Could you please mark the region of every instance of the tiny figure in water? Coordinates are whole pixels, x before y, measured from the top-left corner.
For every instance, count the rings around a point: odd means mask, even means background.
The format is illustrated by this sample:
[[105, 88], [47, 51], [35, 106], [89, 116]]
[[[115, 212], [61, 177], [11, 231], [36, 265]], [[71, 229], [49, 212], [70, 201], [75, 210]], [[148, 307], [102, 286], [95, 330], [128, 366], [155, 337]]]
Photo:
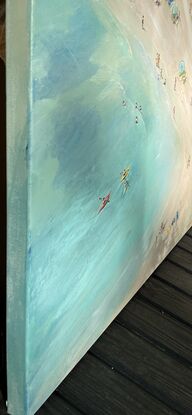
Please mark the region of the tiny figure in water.
[[166, 79], [165, 77], [163, 84], [164, 85], [166, 85]]
[[129, 185], [129, 182], [126, 180], [125, 179], [124, 186], [124, 193], [126, 193], [128, 189]]
[[136, 101], [135, 108], [136, 109], [138, 109], [138, 103]]
[[172, 226], [175, 224], [176, 220], [174, 217], [171, 223]]
[[173, 24], [178, 24], [178, 23], [180, 19], [180, 12], [177, 6], [175, 4], [175, 6], [172, 10], [172, 20]]
[[174, 86], [174, 91], [176, 91], [177, 81], [177, 77], [175, 77]]
[[136, 116], [135, 121], [135, 122], [137, 125], [139, 121], [138, 120], [138, 116]]
[[175, 120], [175, 115], [176, 109], [174, 105], [173, 110], [173, 116]]
[[126, 179], [127, 179], [128, 176], [130, 171], [130, 167], [127, 168], [123, 170], [124, 171], [120, 173], [121, 178], [120, 176], [120, 181], [122, 182]]
[[142, 108], [140, 104], [139, 109], [139, 111], [142, 112]]
[[162, 222], [161, 225], [161, 230], [164, 230], [165, 228], [165, 223]]
[[160, 53], [157, 53], [156, 58], [156, 65], [159, 69], [160, 61]]
[[130, 167], [127, 167], [129, 168], [122, 170], [124, 171], [120, 173], [120, 182], [123, 184], [124, 188], [125, 193], [128, 189], [129, 185], [128, 179], [128, 176], [130, 172]]
[[159, 232], [160, 234], [164, 232], [163, 231], [165, 230], [165, 223], [163, 222], [161, 222], [160, 231]]
[[159, 231], [157, 236], [156, 234], [156, 244], [158, 240], [158, 238], [161, 234], [162, 235], [165, 230], [165, 224], [166, 226], [165, 222], [161, 222], [160, 230]]
[[144, 25], [144, 14], [142, 17], [142, 30], [145, 30]]
[[171, 226], [169, 226], [171, 225], [167, 226], [166, 231], [168, 237], [171, 231]]
[[171, 223], [172, 226], [177, 223], [177, 222], [179, 218], [179, 211], [176, 211], [175, 217], [173, 219]]
[[100, 213], [106, 206], [110, 201], [110, 197], [111, 193], [110, 193], [106, 196], [102, 198], [100, 197], [99, 196], [99, 200], [102, 200], [102, 203], [99, 209], [98, 213]]
[[125, 108], [127, 106], [127, 102], [124, 100], [123, 99], [122, 104]]

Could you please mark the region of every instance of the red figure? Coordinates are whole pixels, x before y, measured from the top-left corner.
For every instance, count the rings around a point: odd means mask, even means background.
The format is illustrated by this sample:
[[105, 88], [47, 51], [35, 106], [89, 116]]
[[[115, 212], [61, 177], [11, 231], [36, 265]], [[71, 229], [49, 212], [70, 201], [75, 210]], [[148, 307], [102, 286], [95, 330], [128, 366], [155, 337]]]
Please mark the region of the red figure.
[[99, 198], [99, 200], [102, 200], [102, 205], [101, 205], [99, 210], [98, 213], [100, 213], [110, 201], [110, 194], [111, 196], [110, 192], [108, 195], [102, 198]]

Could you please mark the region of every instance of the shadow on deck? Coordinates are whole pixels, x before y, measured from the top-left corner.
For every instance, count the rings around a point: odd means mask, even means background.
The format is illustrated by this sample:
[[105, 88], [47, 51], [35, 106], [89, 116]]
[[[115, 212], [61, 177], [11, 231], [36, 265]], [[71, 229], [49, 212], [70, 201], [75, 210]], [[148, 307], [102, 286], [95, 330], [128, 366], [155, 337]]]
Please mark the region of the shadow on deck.
[[182, 239], [160, 266], [118, 316], [71, 373], [56, 390], [38, 412], [38, 415], [131, 415], [171, 415], [175, 414], [192, 415], [192, 301], [192, 228]]

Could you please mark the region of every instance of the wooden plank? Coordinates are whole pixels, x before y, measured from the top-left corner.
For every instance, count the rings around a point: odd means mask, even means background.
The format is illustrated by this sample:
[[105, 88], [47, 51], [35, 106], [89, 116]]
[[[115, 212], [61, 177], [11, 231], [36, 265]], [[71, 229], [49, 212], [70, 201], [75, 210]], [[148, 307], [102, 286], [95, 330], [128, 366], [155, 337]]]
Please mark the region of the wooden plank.
[[[169, 261], [165, 260], [164, 260], [160, 266], [156, 269], [153, 275], [159, 277], [165, 281], [180, 289], [185, 293], [189, 295], [192, 295], [192, 277], [188, 272]], [[192, 237], [191, 239], [191, 244], [192, 242]]]
[[192, 273], [192, 254], [186, 251], [185, 251], [177, 246], [171, 251], [172, 252], [168, 255], [168, 259], [172, 261], [176, 264], [182, 267], [187, 271], [191, 273]]
[[[128, 330], [117, 324], [113, 323], [99, 340], [95, 344], [91, 349], [94, 354], [98, 357], [114, 367], [118, 371], [142, 386], [147, 391], [157, 398], [161, 400], [172, 408], [177, 410], [180, 414], [191, 415], [192, 401], [191, 387], [192, 383], [192, 370], [183, 365], [175, 359], [173, 359], [165, 353], [157, 349], [153, 345], [132, 333]], [[152, 414], [157, 413], [151, 410]]]
[[139, 295], [156, 305], [162, 310], [169, 313], [190, 325], [192, 324], [192, 318], [191, 320], [192, 312], [192, 305], [191, 298], [180, 292], [174, 288], [167, 285], [158, 279], [152, 276], [142, 287], [139, 291]]
[[137, 333], [143, 337], [149, 339], [152, 343], [171, 354], [176, 356], [182, 361], [189, 365], [192, 365], [192, 329], [184, 325], [167, 314], [162, 314], [160, 310], [151, 305], [146, 303], [136, 295], [117, 317], [115, 321]]
[[58, 393], [53, 393], [50, 397], [41, 408], [37, 411], [36, 415], [82, 415], [82, 412], [79, 411], [74, 408], [71, 404], [66, 402]]
[[184, 249], [191, 253], [192, 253], [192, 238], [190, 236], [186, 235], [179, 241], [178, 245], [179, 247]]
[[[132, 382], [125, 377], [121, 375], [115, 370], [88, 353], [75, 368], [74, 370], [58, 388], [63, 397], [69, 401], [73, 402], [87, 415], [136, 415], [165, 414], [169, 415], [176, 414], [176, 411], [169, 409], [166, 405], [159, 401], [143, 390], [137, 385]], [[126, 354], [126, 349], [123, 353]], [[118, 338], [116, 340], [118, 343]]]

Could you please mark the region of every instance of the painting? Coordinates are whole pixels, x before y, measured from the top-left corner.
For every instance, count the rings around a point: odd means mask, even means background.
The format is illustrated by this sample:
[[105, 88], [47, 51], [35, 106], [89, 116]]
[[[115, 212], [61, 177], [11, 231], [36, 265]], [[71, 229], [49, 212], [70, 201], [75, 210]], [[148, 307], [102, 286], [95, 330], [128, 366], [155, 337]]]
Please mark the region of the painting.
[[14, 4], [9, 0], [7, 7], [7, 49], [8, 213], [8, 310], [7, 314], [8, 350], [8, 410], [11, 415], [33, 415], [58, 385], [67, 375], [165, 257], [192, 224], [192, 57], [191, 50], [192, 28], [192, 2], [187, 0], [15, 0]]

